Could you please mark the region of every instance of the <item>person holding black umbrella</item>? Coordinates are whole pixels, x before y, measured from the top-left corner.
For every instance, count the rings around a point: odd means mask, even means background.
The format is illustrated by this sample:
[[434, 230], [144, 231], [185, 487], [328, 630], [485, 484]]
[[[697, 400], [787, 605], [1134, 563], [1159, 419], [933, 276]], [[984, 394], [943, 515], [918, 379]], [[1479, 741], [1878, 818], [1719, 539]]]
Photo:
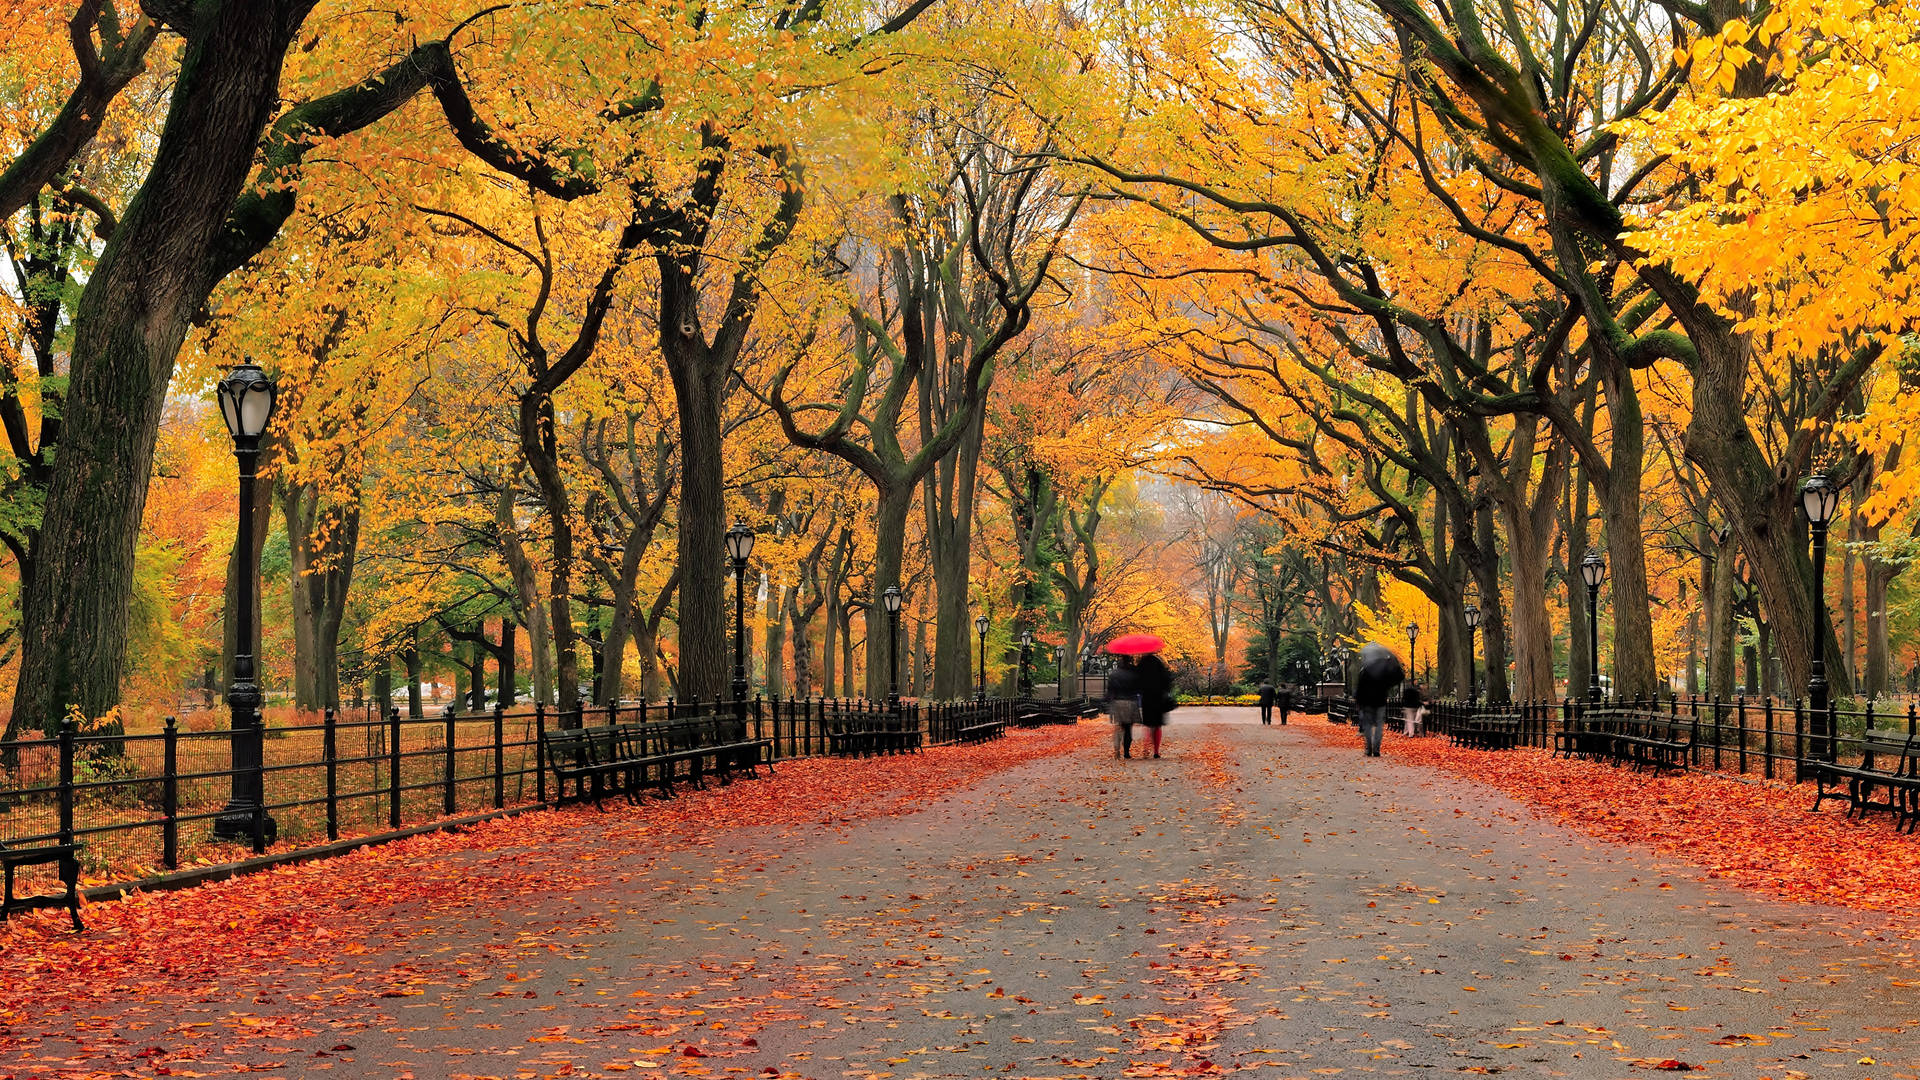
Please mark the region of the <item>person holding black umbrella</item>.
[[1405, 679], [1404, 671], [1398, 658], [1386, 647], [1376, 642], [1370, 642], [1362, 648], [1353, 697], [1356, 722], [1363, 736], [1366, 756], [1380, 756], [1385, 711], [1394, 691]]

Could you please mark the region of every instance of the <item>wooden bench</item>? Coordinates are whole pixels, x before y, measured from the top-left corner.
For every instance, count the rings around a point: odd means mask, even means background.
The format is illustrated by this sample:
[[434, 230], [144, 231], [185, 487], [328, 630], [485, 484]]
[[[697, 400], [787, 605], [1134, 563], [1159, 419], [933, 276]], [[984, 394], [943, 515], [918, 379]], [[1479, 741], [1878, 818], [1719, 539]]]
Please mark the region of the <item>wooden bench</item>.
[[855, 714], [830, 722], [827, 734], [830, 753], [837, 756], [862, 756], [914, 752], [921, 748], [922, 734], [917, 723], [909, 720], [904, 714]]
[[1563, 727], [1554, 732], [1555, 746], [1552, 757], [1571, 756], [1595, 757], [1612, 753], [1613, 720], [1611, 716], [1597, 712], [1568, 718]]
[[1510, 749], [1517, 743], [1520, 732], [1520, 721], [1518, 717], [1498, 716], [1475, 716], [1454, 726], [1449, 733], [1453, 744], [1479, 749], [1492, 750]]
[[977, 743], [1000, 738], [1005, 735], [1005, 721], [998, 719], [989, 719], [959, 728], [956, 741], [963, 743]]
[[[64, 904], [68, 908], [74, 931], [84, 930], [79, 913], [77, 882], [79, 876], [78, 845], [54, 843], [12, 848], [0, 842], [0, 867], [4, 867], [4, 900], [0, 902], [0, 921], [4, 921], [14, 912]], [[57, 865], [60, 879], [64, 886], [63, 894], [55, 894], [15, 897], [15, 875], [19, 868], [36, 865]]]
[[[1818, 787], [1813, 809], [1817, 811], [1826, 797], [1837, 797], [1839, 791], [1829, 791], [1829, 786], [1844, 785], [1849, 805], [1848, 816], [1858, 812], [1863, 818], [1870, 809], [1886, 809], [1895, 815], [1897, 828], [1911, 832], [1920, 818], [1920, 738], [1898, 730], [1877, 729], [1867, 731], [1862, 739], [1862, 759], [1858, 767], [1820, 761], [1808, 761], [1802, 769], [1812, 774]], [[1885, 789], [1885, 801], [1875, 801], [1872, 794], [1878, 789]]]
[[1695, 735], [1695, 723], [1689, 718], [1651, 714], [1626, 714], [1612, 721], [1604, 737], [1608, 739], [1610, 752], [1616, 761], [1629, 763], [1636, 768], [1648, 767], [1657, 772], [1668, 768], [1685, 770], [1689, 762]]
[[754, 775], [761, 764], [771, 765], [771, 739], [749, 739], [740, 720], [721, 717], [703, 717], [642, 724], [611, 725], [547, 732], [541, 738], [541, 757], [556, 776], [556, 804], [592, 798], [597, 805], [614, 788], [632, 802], [649, 787], [669, 797], [676, 781], [684, 778], [697, 788], [703, 787], [707, 772], [719, 772], [730, 781], [736, 768]]

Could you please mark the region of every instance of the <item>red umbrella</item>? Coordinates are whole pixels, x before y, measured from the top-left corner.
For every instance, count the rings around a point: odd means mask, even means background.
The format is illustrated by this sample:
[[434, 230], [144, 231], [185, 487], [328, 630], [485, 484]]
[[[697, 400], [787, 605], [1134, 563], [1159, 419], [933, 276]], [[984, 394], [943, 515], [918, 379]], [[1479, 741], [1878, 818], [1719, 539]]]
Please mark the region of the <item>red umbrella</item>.
[[1164, 639], [1157, 635], [1146, 633], [1133, 633], [1118, 637], [1104, 646], [1107, 652], [1117, 655], [1142, 655], [1159, 652], [1167, 646]]

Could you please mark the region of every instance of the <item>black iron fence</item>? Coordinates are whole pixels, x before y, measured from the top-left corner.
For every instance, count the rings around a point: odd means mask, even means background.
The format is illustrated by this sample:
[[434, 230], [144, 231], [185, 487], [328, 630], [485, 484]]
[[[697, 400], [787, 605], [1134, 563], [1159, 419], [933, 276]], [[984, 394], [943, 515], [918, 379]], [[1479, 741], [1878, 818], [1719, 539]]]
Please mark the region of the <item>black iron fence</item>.
[[1574, 698], [1489, 705], [1444, 701], [1431, 703], [1424, 731], [1447, 736], [1491, 718], [1512, 721], [1517, 745], [1560, 750], [1578, 743], [1561, 737], [1585, 726], [1622, 723], [1656, 724], [1687, 745], [1686, 762], [1689, 768], [1800, 781], [1811, 760], [1853, 766], [1863, 761], [1867, 732], [1883, 730], [1912, 736], [1920, 727], [1920, 713], [1914, 705], [1886, 708], [1870, 702], [1856, 709], [1830, 705], [1822, 717], [1800, 701], [1695, 698], [1609, 699], [1597, 701]]
[[[550, 780], [540, 765], [540, 739], [548, 730], [603, 724], [634, 724], [720, 716], [743, 718], [752, 738], [769, 740], [776, 760], [830, 754], [850, 744], [831, 736], [894, 716], [926, 746], [977, 741], [1012, 726], [1022, 703], [1009, 700], [900, 703], [897, 715], [884, 703], [852, 699], [756, 699], [746, 702], [704, 701], [627, 702], [562, 711], [544, 707], [423, 718], [328, 710], [319, 722], [266, 728], [259, 779], [266, 796], [259, 812], [276, 823], [275, 852], [458, 818], [547, 804]], [[0, 846], [22, 848], [73, 841], [79, 844], [83, 879], [94, 883], [124, 884], [242, 857], [248, 846], [215, 837], [214, 826], [233, 794], [232, 731], [190, 729], [169, 716], [158, 732], [128, 733], [89, 730], [66, 722], [57, 737], [0, 742]], [[21, 870], [23, 892], [50, 884], [55, 868], [47, 867], [45, 883]]]

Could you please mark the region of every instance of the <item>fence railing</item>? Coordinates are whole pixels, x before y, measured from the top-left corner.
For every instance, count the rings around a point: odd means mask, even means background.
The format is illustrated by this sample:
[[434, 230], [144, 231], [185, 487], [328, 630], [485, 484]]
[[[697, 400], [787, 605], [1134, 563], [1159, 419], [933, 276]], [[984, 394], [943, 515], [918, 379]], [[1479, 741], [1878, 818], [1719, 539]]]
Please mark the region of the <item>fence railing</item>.
[[1516, 744], [1550, 749], [1558, 744], [1558, 735], [1585, 720], [1642, 720], [1678, 724], [1690, 734], [1689, 768], [1799, 781], [1808, 761], [1825, 761], [1851, 766], [1862, 762], [1867, 731], [1893, 729], [1910, 735], [1920, 731], [1920, 709], [1910, 702], [1903, 708], [1882, 708], [1871, 702], [1856, 709], [1829, 704], [1822, 718], [1802, 701], [1784, 702], [1771, 699], [1674, 698], [1663, 700], [1641, 698], [1592, 700], [1573, 698], [1492, 705], [1442, 701], [1430, 704], [1426, 731], [1445, 735], [1485, 717], [1503, 717], [1517, 720]]
[[[451, 819], [547, 804], [549, 780], [540, 760], [540, 737], [549, 730], [589, 725], [665, 722], [722, 715], [744, 719], [754, 739], [769, 739], [775, 760], [827, 754], [836, 746], [830, 735], [894, 715], [885, 703], [853, 699], [759, 699], [747, 700], [627, 702], [557, 711], [546, 706], [433, 717], [326, 710], [320, 721], [264, 729], [259, 783], [266, 796], [259, 813], [276, 824], [275, 852]], [[70, 840], [79, 842], [83, 878], [117, 885], [243, 857], [250, 846], [213, 835], [233, 792], [233, 731], [189, 729], [170, 716], [156, 733], [89, 732], [65, 723], [57, 737], [0, 741], [0, 846], [22, 848]], [[983, 723], [1013, 726], [1020, 702], [996, 699], [945, 703], [901, 702], [898, 717], [928, 745], [961, 742]], [[32, 868], [20, 871], [23, 892], [49, 884], [36, 879]]]

